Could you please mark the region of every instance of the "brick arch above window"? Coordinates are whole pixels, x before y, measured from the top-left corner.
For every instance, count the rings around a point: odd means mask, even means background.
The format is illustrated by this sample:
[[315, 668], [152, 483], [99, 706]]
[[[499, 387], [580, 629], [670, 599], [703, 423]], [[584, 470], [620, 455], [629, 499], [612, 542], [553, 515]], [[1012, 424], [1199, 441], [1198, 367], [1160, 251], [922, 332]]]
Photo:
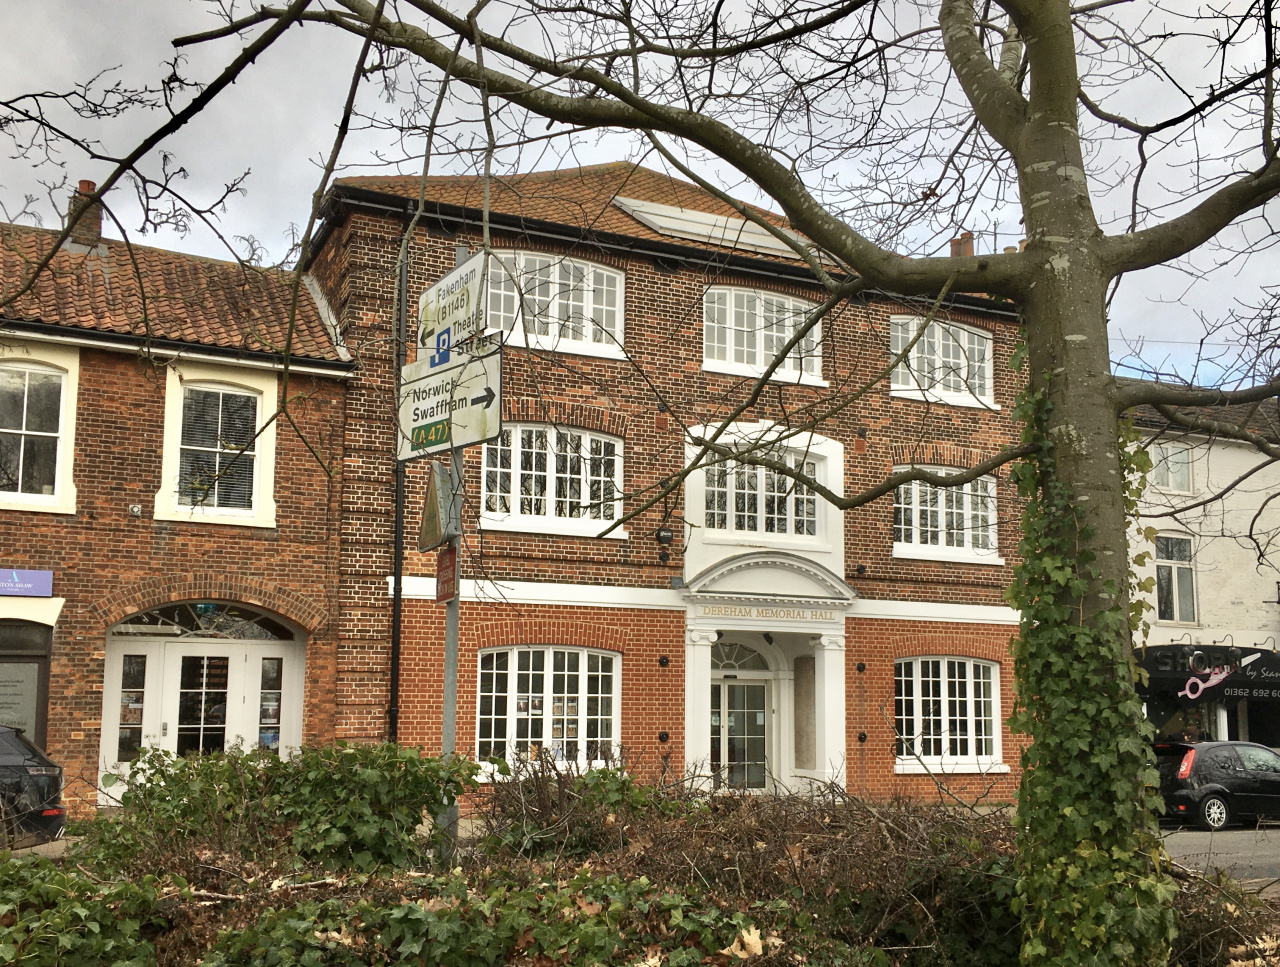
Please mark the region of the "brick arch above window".
[[995, 451], [982, 451], [945, 443], [934, 443], [930, 444], [895, 444], [891, 445], [892, 463], [896, 466], [933, 466], [960, 469], [969, 469], [995, 455]]
[[192, 600], [206, 600], [234, 602], [257, 606], [290, 620], [312, 635], [325, 631], [329, 622], [329, 613], [323, 604], [296, 592], [264, 581], [234, 577], [221, 573], [194, 574], [149, 578], [117, 590], [94, 604], [91, 608], [107, 629], [131, 615], [166, 604]]
[[486, 643], [485, 648], [536, 645], [551, 645], [594, 649], [626, 655], [628, 641], [635, 639], [629, 636], [626, 628], [599, 622], [586, 622], [576, 618], [530, 618], [513, 617], [488, 619], [477, 623], [476, 638]]
[[604, 433], [625, 440], [629, 420], [627, 415], [608, 408], [587, 404], [574, 404], [561, 401], [532, 398], [508, 398], [504, 400], [503, 419], [516, 422], [546, 423], [556, 426], [589, 430]]

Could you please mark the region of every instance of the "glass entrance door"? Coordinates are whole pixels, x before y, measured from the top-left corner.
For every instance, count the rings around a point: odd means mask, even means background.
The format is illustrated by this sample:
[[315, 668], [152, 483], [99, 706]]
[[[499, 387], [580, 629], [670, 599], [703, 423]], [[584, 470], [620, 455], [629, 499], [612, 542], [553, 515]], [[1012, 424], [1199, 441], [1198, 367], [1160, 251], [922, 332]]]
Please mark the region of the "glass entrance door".
[[711, 764], [715, 785], [738, 789], [764, 789], [767, 783], [767, 683], [721, 679], [712, 682], [711, 689]]
[[164, 686], [162, 695], [159, 746], [180, 755], [222, 751], [242, 738], [239, 721], [241, 709], [229, 707], [229, 696], [235, 696], [237, 706], [243, 704], [245, 649], [236, 647], [238, 661], [232, 662], [232, 648], [216, 645], [208, 646], [169, 644], [164, 651]]

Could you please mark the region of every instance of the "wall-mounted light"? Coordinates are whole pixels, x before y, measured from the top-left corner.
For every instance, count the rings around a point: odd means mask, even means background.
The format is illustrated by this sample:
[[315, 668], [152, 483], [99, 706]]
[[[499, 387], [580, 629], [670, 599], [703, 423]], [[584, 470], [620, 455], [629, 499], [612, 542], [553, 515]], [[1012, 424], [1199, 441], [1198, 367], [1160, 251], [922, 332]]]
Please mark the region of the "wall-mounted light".
[[866, 669], [866, 663], [859, 661], [856, 666], [856, 670], [860, 673], [864, 673]]
[[867, 733], [864, 731], [860, 731], [857, 736], [859, 743], [865, 743], [867, 740]]
[[665, 526], [661, 526], [656, 530], [654, 535], [655, 539], [661, 548], [658, 556], [660, 561], [665, 564], [670, 560], [670, 553], [666, 548], [672, 543], [674, 536], [673, 530], [669, 527]]
[[868, 433], [867, 427], [863, 426], [859, 426], [857, 432], [857, 436], [862, 439], [866, 440]]
[[664, 668], [668, 667], [670, 663], [670, 659], [667, 655], [663, 655], [658, 658], [658, 663], [660, 667]]
[[859, 576], [865, 575], [867, 569], [865, 564], [858, 564], [855, 569], [855, 573]]
[[670, 737], [668, 731], [660, 731], [658, 734], [658, 739], [659, 743], [667, 743]]

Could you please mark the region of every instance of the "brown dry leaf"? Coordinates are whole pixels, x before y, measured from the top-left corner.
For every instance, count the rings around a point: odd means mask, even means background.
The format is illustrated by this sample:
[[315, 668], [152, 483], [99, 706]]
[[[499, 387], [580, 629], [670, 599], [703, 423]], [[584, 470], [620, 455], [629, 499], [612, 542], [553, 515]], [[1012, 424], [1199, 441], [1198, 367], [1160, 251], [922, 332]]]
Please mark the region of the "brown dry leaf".
[[436, 912], [445, 909], [452, 909], [458, 904], [454, 898], [434, 897], [423, 903], [423, 908], [429, 912]]
[[722, 954], [739, 959], [746, 959], [753, 956], [759, 956], [763, 954], [763, 947], [760, 932], [757, 927], [753, 926], [739, 933], [732, 945], [719, 951]]
[[583, 896], [577, 896], [575, 901], [580, 910], [588, 916], [593, 916], [599, 913], [602, 909], [602, 905], [598, 903], [586, 900]]

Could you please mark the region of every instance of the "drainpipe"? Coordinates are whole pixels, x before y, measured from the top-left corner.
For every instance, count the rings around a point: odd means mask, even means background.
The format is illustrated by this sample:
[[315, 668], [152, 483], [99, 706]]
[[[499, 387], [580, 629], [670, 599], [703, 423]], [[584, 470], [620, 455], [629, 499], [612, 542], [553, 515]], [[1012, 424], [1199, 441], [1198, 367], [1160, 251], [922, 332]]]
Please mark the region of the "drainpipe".
[[[393, 590], [390, 669], [390, 685], [387, 727], [388, 741], [398, 742], [398, 732], [403, 595], [405, 464], [397, 459], [395, 466], [395, 493], [393, 571], [394, 586]], [[407, 258], [399, 265], [398, 330], [395, 379], [397, 413], [400, 394], [401, 369], [406, 363], [407, 324]], [[398, 448], [398, 438], [393, 442], [393, 454]]]

